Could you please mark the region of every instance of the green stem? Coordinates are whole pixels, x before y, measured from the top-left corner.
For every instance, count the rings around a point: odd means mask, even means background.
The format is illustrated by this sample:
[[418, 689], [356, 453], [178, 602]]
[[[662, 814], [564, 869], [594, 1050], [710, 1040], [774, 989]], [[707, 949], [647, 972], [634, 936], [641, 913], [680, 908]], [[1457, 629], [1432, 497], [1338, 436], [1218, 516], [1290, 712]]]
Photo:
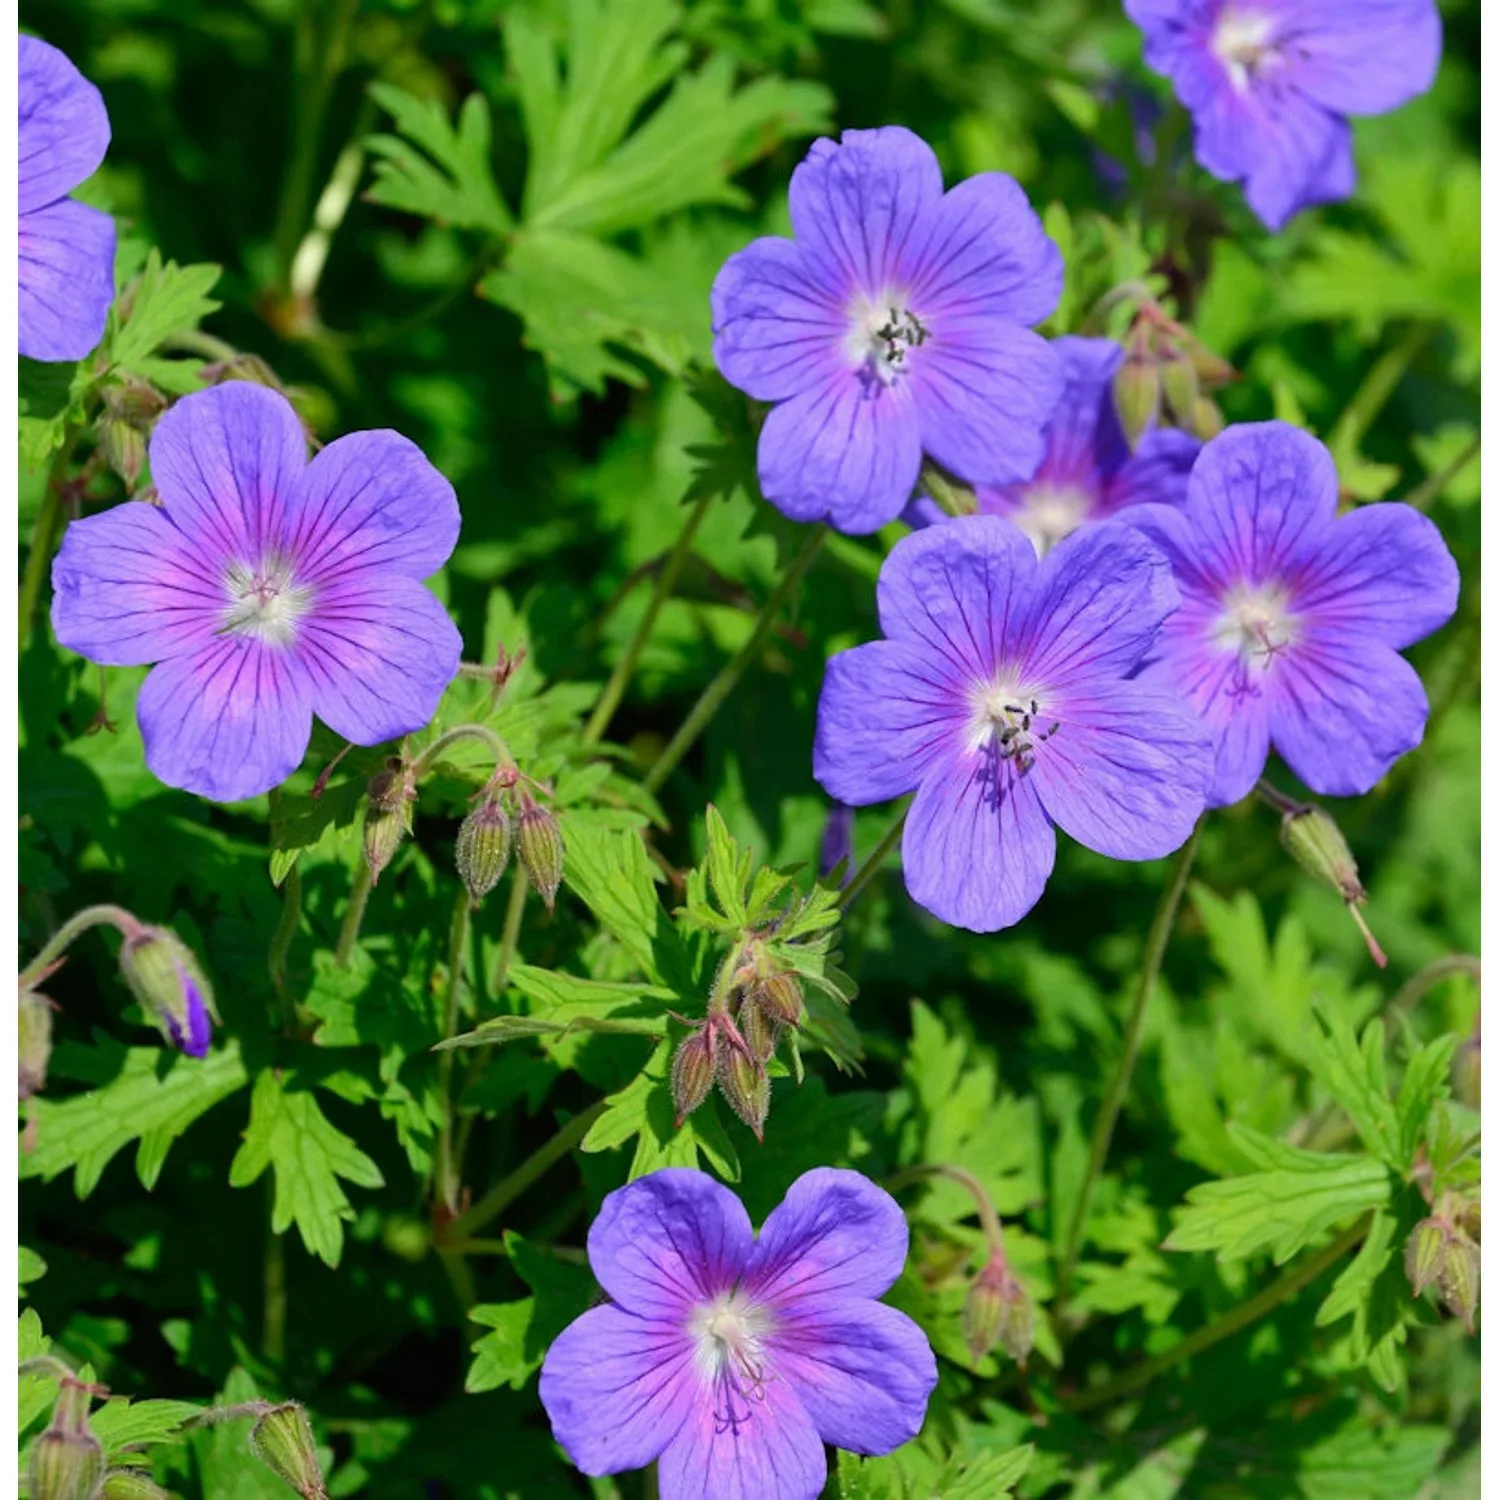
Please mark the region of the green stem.
[[1161, 1353], [1137, 1365], [1104, 1384], [1063, 1401], [1064, 1409], [1075, 1413], [1103, 1406], [1139, 1391], [1164, 1372], [1249, 1327], [1313, 1283], [1363, 1240], [1369, 1229], [1372, 1216], [1365, 1215], [1323, 1249], [1305, 1258], [1256, 1295]]
[[271, 1225], [274, 1208], [274, 1180], [269, 1174], [266, 1179], [267, 1189], [267, 1238], [265, 1252], [263, 1289], [264, 1295], [262, 1348], [265, 1359], [273, 1366], [280, 1367], [285, 1360], [288, 1305], [285, 1240]]
[[978, 1177], [964, 1168], [949, 1164], [920, 1164], [899, 1171], [886, 1180], [886, 1189], [893, 1195], [916, 1182], [936, 1177], [952, 1181], [964, 1189], [974, 1201], [989, 1252], [1004, 1260], [1004, 1237], [1001, 1222], [990, 1196]]
[[1060, 1313], [1067, 1301], [1098, 1179], [1103, 1171], [1113, 1132], [1137, 1062], [1148, 1007], [1192, 866], [1204, 821], [1201, 816], [1190, 836], [1176, 856], [1151, 926], [1131, 1010], [1126, 1025], [1122, 1054], [1103, 1101], [1093, 1130], [1087, 1171], [1067, 1229], [1058, 1273], [1055, 1309]]
[[444, 1238], [457, 1242], [467, 1238], [498, 1216], [533, 1183], [581, 1142], [595, 1122], [608, 1108], [608, 1099], [601, 1099], [571, 1119], [550, 1139], [509, 1175], [496, 1184], [468, 1210], [449, 1225]]
[[715, 497], [713, 491], [704, 494], [693, 507], [671, 552], [658, 572], [652, 595], [644, 613], [614, 669], [583, 732], [584, 744], [594, 744], [602, 738], [623, 696], [662, 609], [674, 588], [693, 541]]
[[510, 892], [502, 929], [500, 952], [496, 963], [491, 986], [494, 995], [500, 995], [508, 982], [510, 968], [515, 959], [529, 885], [524, 869], [517, 860], [513, 874]]
[[1399, 343], [1389, 350], [1374, 364], [1333, 428], [1327, 444], [1335, 454], [1355, 454], [1374, 420], [1390, 398], [1412, 361], [1433, 333], [1432, 324], [1418, 323], [1409, 328]]
[[878, 872], [901, 838], [909, 811], [909, 806], [902, 810], [871, 855], [859, 868], [841, 892], [837, 902], [846, 912]]
[[1428, 992], [1444, 979], [1460, 973], [1469, 975], [1478, 986], [1481, 978], [1481, 963], [1478, 957], [1466, 954], [1445, 955], [1430, 962], [1404, 983], [1385, 1010], [1389, 1016], [1411, 1011]]
[[50, 467], [42, 505], [35, 522], [20, 589], [19, 604], [19, 650], [24, 651], [28, 644], [43, 583], [48, 571], [63, 519], [63, 497], [64, 479], [83, 430], [79, 428], [67, 434]]
[[18, 986], [23, 990], [39, 983], [44, 972], [83, 932], [100, 925], [111, 925], [127, 940], [139, 933], [143, 925], [129, 911], [111, 904], [101, 904], [82, 909], [66, 921], [48, 941], [34, 959], [18, 975]]
[[163, 348], [197, 355], [214, 362], [225, 363], [237, 359], [242, 351], [226, 341], [200, 329], [184, 329], [170, 336], [164, 341]]
[[445, 1247], [438, 1250], [439, 1259], [448, 1278], [461, 1311], [466, 1315], [475, 1304], [477, 1299], [472, 1273], [463, 1255], [458, 1251]]
[[363, 138], [373, 123], [374, 101], [367, 96], [359, 108], [349, 142], [337, 158], [329, 178], [313, 209], [312, 222], [293, 254], [288, 273], [288, 287], [293, 297], [310, 299], [315, 295], [334, 237], [343, 222], [357, 189], [364, 162]]
[[656, 792], [691, 748], [750, 665], [758, 658], [784, 604], [791, 598], [822, 546], [826, 531], [821, 525], [810, 533], [777, 586], [760, 611], [750, 638], [709, 685], [643, 780], [646, 791]]
[[[443, 1111], [436, 1166], [436, 1197], [451, 1213], [457, 1210], [461, 1172], [454, 1144], [454, 1118], [457, 1100], [452, 1095], [453, 1050], [445, 1048], [439, 1055], [438, 1095]], [[444, 1000], [444, 1039], [452, 1039], [458, 1032], [462, 983], [470, 926], [472, 903], [467, 890], [459, 889], [450, 930], [447, 977]]]
[[929, 461], [924, 463], [921, 468], [919, 484], [940, 508], [950, 516], [957, 517], [975, 514], [977, 510], [977, 500], [973, 490], [945, 473], [936, 465]]
[[340, 968], [348, 968], [358, 941], [361, 925], [373, 883], [373, 878], [368, 864], [362, 857], [357, 866], [335, 952], [335, 961]]
[[287, 960], [290, 948], [299, 929], [302, 906], [302, 887], [299, 867], [293, 863], [285, 879], [282, 913], [268, 952], [268, 971], [282, 1008], [282, 1023], [288, 1035], [294, 1034], [297, 1022], [295, 1001], [287, 985]]
[[483, 724], [465, 723], [445, 731], [424, 750], [413, 764], [411, 774], [413, 783], [419, 782], [444, 750], [467, 739], [474, 739], [485, 743], [494, 755], [497, 765], [514, 765], [514, 761], [504, 740]]
[[1425, 511], [1442, 493], [1451, 481], [1457, 477], [1481, 451], [1481, 438], [1477, 434], [1447, 466], [1432, 474], [1407, 496], [1405, 503], [1418, 510]]

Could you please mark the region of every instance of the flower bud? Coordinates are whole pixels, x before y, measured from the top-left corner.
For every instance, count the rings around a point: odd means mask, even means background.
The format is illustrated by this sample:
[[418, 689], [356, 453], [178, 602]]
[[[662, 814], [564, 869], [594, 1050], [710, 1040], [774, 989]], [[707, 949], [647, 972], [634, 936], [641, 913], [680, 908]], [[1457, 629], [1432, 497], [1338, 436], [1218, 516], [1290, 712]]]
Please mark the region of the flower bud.
[[1450, 1232], [1449, 1227], [1442, 1219], [1431, 1217], [1422, 1220], [1414, 1228], [1408, 1239], [1405, 1251], [1405, 1269], [1407, 1278], [1413, 1289], [1413, 1295], [1418, 1296], [1438, 1279], [1443, 1264]]
[[994, 1253], [969, 1288], [963, 1312], [964, 1337], [976, 1362], [997, 1345], [1018, 1364], [1024, 1367], [1034, 1344], [1034, 1307], [1024, 1288], [1010, 1271], [1002, 1256]]
[[1224, 430], [1225, 420], [1217, 404], [1209, 397], [1200, 395], [1193, 407], [1191, 418], [1186, 424], [1199, 439], [1206, 442], [1217, 436]]
[[458, 874], [475, 908], [499, 882], [509, 862], [512, 838], [510, 819], [498, 799], [488, 798], [466, 816], [458, 832], [455, 853]]
[[106, 1473], [98, 1500], [171, 1500], [171, 1496], [140, 1470], [121, 1468]]
[[369, 778], [362, 830], [363, 855], [374, 885], [392, 860], [402, 840], [411, 830], [411, 806], [417, 795], [409, 766], [401, 757], [393, 756], [388, 759], [385, 767]]
[[1152, 351], [1148, 334], [1143, 329], [1132, 341], [1114, 378], [1113, 393], [1115, 408], [1129, 445], [1134, 449], [1142, 437], [1157, 421], [1161, 407], [1162, 389], [1161, 370]]
[[804, 1005], [801, 985], [792, 971], [781, 971], [772, 974], [763, 981], [759, 988], [761, 1002], [773, 1018], [786, 1027], [799, 1025], [803, 1017]]
[[702, 1104], [714, 1082], [715, 1068], [708, 1031], [704, 1028], [694, 1032], [679, 1045], [673, 1059], [671, 1071], [671, 1086], [677, 1127]]
[[146, 459], [146, 437], [141, 428], [125, 418], [106, 411], [95, 424], [95, 433], [100, 453], [109, 467], [121, 478], [128, 492], [133, 493]]
[[1461, 1318], [1468, 1332], [1474, 1333], [1474, 1318], [1479, 1302], [1480, 1256], [1478, 1245], [1465, 1234], [1455, 1231], [1448, 1238], [1438, 1276], [1438, 1288], [1441, 1299], [1450, 1312]]
[[515, 841], [517, 856], [529, 881], [542, 897], [549, 911], [553, 909], [556, 893], [561, 883], [564, 863], [564, 847], [560, 828], [553, 814], [523, 793], [523, 805], [515, 828]]
[[1385, 967], [1387, 960], [1358, 909], [1366, 899], [1355, 860], [1341, 832], [1332, 817], [1316, 805], [1306, 805], [1286, 813], [1282, 820], [1280, 833], [1282, 844], [1304, 870], [1339, 893], [1365, 939], [1372, 957], [1379, 967]]
[[755, 1135], [758, 1141], [763, 1141], [764, 1124], [768, 1114], [770, 1098], [770, 1080], [763, 1063], [751, 1053], [722, 1040], [717, 1049], [716, 1072], [718, 1085], [724, 1097], [739, 1118]]
[[757, 988], [750, 991], [741, 1003], [737, 1019], [741, 1034], [751, 1053], [763, 1063], [769, 1060], [775, 1051], [780, 1029], [775, 1018], [764, 1001], [762, 989]]
[[102, 1389], [86, 1385], [68, 1374], [59, 1379], [58, 1395], [48, 1428], [38, 1436], [32, 1447], [28, 1468], [28, 1487], [31, 1500], [95, 1500], [104, 1465], [103, 1449], [89, 1427], [88, 1414], [92, 1396]]
[[19, 1100], [23, 1102], [42, 1090], [45, 1085], [52, 1044], [52, 1002], [36, 990], [21, 990], [18, 1001], [19, 1036], [18, 1047]]
[[1212, 390], [1222, 388], [1238, 379], [1238, 373], [1232, 365], [1219, 356], [1214, 354], [1201, 344], [1194, 340], [1189, 343], [1186, 353], [1193, 366], [1197, 382], [1202, 389]]
[[1159, 368], [1161, 387], [1167, 406], [1178, 423], [1187, 426], [1193, 423], [1199, 396], [1198, 378], [1194, 364], [1190, 357], [1174, 347], [1165, 352]]
[[255, 1456], [305, 1500], [326, 1500], [327, 1492], [316, 1452], [316, 1444], [304, 1410], [296, 1402], [287, 1402], [273, 1407], [258, 1419], [250, 1435], [250, 1446]]
[[119, 957], [122, 975], [135, 997], [169, 1043], [187, 1055], [198, 1058], [206, 1057], [212, 1033], [213, 993], [192, 952], [168, 928], [147, 926], [125, 940]]

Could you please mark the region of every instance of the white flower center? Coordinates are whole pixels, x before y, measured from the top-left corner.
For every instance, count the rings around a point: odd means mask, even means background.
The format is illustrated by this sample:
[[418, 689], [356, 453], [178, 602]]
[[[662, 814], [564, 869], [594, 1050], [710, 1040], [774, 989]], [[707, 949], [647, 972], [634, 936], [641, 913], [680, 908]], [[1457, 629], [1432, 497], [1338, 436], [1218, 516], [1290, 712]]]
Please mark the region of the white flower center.
[[1286, 589], [1274, 584], [1252, 587], [1241, 584], [1230, 590], [1222, 599], [1222, 612], [1213, 628], [1213, 638], [1223, 648], [1237, 652], [1245, 668], [1267, 671], [1276, 655], [1296, 640], [1297, 620], [1290, 608], [1290, 599]]
[[1093, 507], [1094, 497], [1087, 489], [1075, 485], [1040, 483], [1025, 489], [1022, 498], [1022, 508], [1013, 515], [1014, 522], [1032, 541], [1039, 555], [1044, 556], [1052, 547], [1076, 530], [1088, 517]]
[[846, 343], [849, 355], [871, 381], [883, 386], [893, 385], [909, 369], [909, 351], [926, 343], [930, 337], [930, 331], [908, 304], [905, 292], [890, 290], [873, 299], [862, 294], [855, 299], [849, 308], [850, 330]]
[[1025, 774], [1035, 762], [1037, 747], [1057, 733], [1061, 723], [1049, 716], [1045, 704], [1038, 700], [1037, 690], [1018, 685], [1014, 679], [1000, 680], [977, 687], [972, 698], [974, 712], [969, 731], [969, 750], [995, 755], [997, 762], [1014, 760], [1018, 774]]
[[1278, 55], [1273, 41], [1274, 21], [1271, 15], [1254, 9], [1230, 5], [1221, 13], [1211, 41], [1211, 49], [1223, 64], [1237, 90], [1244, 92], [1256, 77], [1277, 60]]
[[751, 1417], [754, 1403], [763, 1402], [768, 1378], [762, 1343], [773, 1322], [767, 1308], [752, 1303], [743, 1291], [732, 1289], [695, 1308], [689, 1318], [689, 1332], [695, 1341], [695, 1364], [702, 1378], [715, 1387], [715, 1417], [721, 1431], [737, 1426]]
[[288, 560], [272, 554], [256, 566], [236, 562], [229, 565], [224, 582], [228, 601], [221, 628], [222, 633], [252, 635], [271, 645], [287, 646], [295, 639], [297, 622], [311, 607], [314, 591], [310, 585], [296, 582], [292, 563]]

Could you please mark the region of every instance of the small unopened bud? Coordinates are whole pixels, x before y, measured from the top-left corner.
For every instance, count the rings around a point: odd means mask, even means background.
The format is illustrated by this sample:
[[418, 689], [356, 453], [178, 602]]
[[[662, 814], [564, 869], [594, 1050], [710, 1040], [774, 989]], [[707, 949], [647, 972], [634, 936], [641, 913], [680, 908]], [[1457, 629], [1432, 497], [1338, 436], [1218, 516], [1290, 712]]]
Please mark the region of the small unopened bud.
[[1167, 405], [1177, 422], [1185, 426], [1192, 425], [1199, 396], [1198, 374], [1191, 358], [1173, 347], [1164, 354], [1160, 367], [1161, 390]]
[[1448, 1237], [1438, 1277], [1439, 1294], [1445, 1306], [1462, 1320], [1468, 1332], [1474, 1333], [1474, 1319], [1479, 1303], [1480, 1257], [1478, 1245], [1465, 1234], [1456, 1231]]
[[78, 1381], [70, 1375], [61, 1376], [57, 1398], [48, 1428], [35, 1439], [29, 1459], [28, 1480], [30, 1500], [95, 1500], [104, 1466], [103, 1449], [89, 1427], [88, 1414], [92, 1396], [101, 1390]]
[[1418, 1296], [1439, 1278], [1451, 1229], [1442, 1219], [1430, 1217], [1422, 1220], [1414, 1228], [1408, 1239], [1405, 1251], [1405, 1269], [1407, 1278], [1413, 1289], [1413, 1295]]
[[1225, 428], [1225, 420], [1219, 407], [1210, 397], [1200, 395], [1193, 407], [1190, 420], [1185, 424], [1200, 440], [1207, 442], [1220, 434]]
[[202, 374], [205, 379], [218, 383], [228, 380], [240, 380], [262, 385], [280, 392], [284, 387], [265, 360], [252, 353], [240, 352], [228, 359], [204, 366]]
[[802, 988], [795, 975], [789, 971], [781, 971], [772, 974], [765, 979], [759, 988], [761, 1001], [772, 1016], [782, 1025], [795, 1026], [800, 1024], [804, 1011]]
[[677, 1126], [701, 1106], [714, 1082], [715, 1072], [712, 1045], [706, 1028], [694, 1032], [679, 1045], [673, 1059], [671, 1073], [671, 1086]]
[[146, 458], [146, 435], [135, 423], [106, 411], [94, 426], [100, 453], [106, 463], [124, 482], [127, 492], [133, 492]]
[[363, 856], [375, 884], [394, 857], [402, 841], [411, 829], [411, 806], [417, 795], [408, 764], [398, 756], [389, 758], [384, 768], [369, 778], [362, 831]]
[[171, 1500], [170, 1495], [140, 1470], [121, 1468], [107, 1472], [99, 1493], [99, 1500]]
[[992, 1255], [983, 1269], [970, 1285], [963, 1312], [964, 1337], [976, 1362], [998, 1345], [1016, 1363], [1024, 1367], [1034, 1344], [1034, 1310], [1030, 1297], [1000, 1255]]
[[1193, 366], [1198, 385], [1207, 390], [1219, 389], [1239, 379], [1238, 373], [1230, 363], [1195, 341], [1191, 341], [1186, 352]]
[[739, 1118], [755, 1135], [758, 1141], [763, 1139], [764, 1124], [769, 1111], [770, 1093], [770, 1080], [764, 1064], [747, 1050], [726, 1043], [717, 1048], [717, 1082], [724, 1097]]
[[18, 1051], [19, 1099], [23, 1102], [42, 1090], [45, 1085], [52, 1046], [52, 1002], [37, 991], [23, 990], [19, 992], [18, 1007], [19, 1032]]
[[1137, 446], [1141, 438], [1158, 420], [1162, 397], [1161, 371], [1151, 346], [1149, 335], [1143, 328], [1134, 337], [1114, 378], [1113, 393], [1115, 408], [1126, 437], [1132, 449]]
[[272, 1408], [258, 1419], [250, 1435], [250, 1446], [255, 1456], [304, 1500], [326, 1500], [327, 1490], [317, 1457], [315, 1441], [303, 1407], [294, 1402], [287, 1402]]
[[1288, 812], [1282, 818], [1280, 834], [1284, 847], [1306, 872], [1338, 892], [1364, 937], [1372, 958], [1379, 967], [1386, 967], [1387, 960], [1359, 910], [1366, 896], [1353, 855], [1333, 818], [1317, 806], [1307, 805]]
[[119, 956], [122, 976], [140, 1004], [168, 1042], [190, 1057], [201, 1058], [208, 1054], [214, 1016], [212, 991], [192, 952], [169, 929], [147, 925], [124, 942]]
[[757, 988], [749, 992], [741, 1003], [737, 1019], [741, 1034], [751, 1053], [763, 1063], [769, 1060], [776, 1048], [780, 1027], [764, 1000], [763, 991]]
[[542, 897], [549, 911], [553, 908], [556, 894], [562, 879], [564, 863], [564, 847], [560, 827], [552, 813], [523, 793], [523, 805], [515, 827], [515, 844], [517, 856], [530, 883]]
[[512, 838], [510, 819], [498, 799], [488, 798], [466, 816], [458, 831], [455, 853], [458, 874], [475, 907], [496, 887], [509, 862]]

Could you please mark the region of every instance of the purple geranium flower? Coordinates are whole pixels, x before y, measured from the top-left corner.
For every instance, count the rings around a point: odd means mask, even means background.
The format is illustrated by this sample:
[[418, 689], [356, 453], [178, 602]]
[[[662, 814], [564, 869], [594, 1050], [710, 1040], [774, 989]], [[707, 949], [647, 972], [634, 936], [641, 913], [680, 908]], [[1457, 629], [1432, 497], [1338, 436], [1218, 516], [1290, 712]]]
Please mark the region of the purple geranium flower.
[[278, 785], [298, 767], [308, 746], [314, 711], [334, 732], [358, 745], [374, 745], [426, 726], [458, 667], [461, 639], [442, 605], [421, 583], [449, 558], [460, 527], [454, 490], [411, 442], [390, 430], [354, 433], [329, 444], [308, 465], [305, 431], [287, 399], [268, 388], [235, 381], [183, 398], [159, 420], [150, 442], [150, 464], [162, 507], [132, 501], [70, 525], [53, 567], [53, 624], [60, 643], [104, 665], [158, 664], [141, 687], [137, 708], [148, 766], [166, 783], [221, 802], [250, 797]]
[[115, 225], [110, 215], [71, 200], [67, 195], [100, 166], [110, 139], [109, 121], [100, 93], [57, 48], [24, 34], [18, 38], [19, 71], [18, 266], [18, 341], [20, 355], [44, 361], [75, 361], [91, 353], [101, 339], [114, 292]]
[[1186, 692], [1206, 723], [1217, 750], [1209, 804], [1231, 804], [1251, 791], [1273, 745], [1301, 779], [1318, 793], [1347, 796], [1368, 791], [1423, 735], [1428, 705], [1419, 677], [1397, 653], [1448, 621], [1457, 604], [1458, 570], [1434, 523], [1407, 505], [1371, 504], [1336, 518], [1339, 488], [1334, 463], [1321, 442], [1284, 423], [1270, 422], [1234, 427], [1207, 444], [1193, 471], [1185, 508], [1139, 507], [1129, 516], [1170, 558], [1184, 603], [1163, 630], [1145, 677]]
[[912, 898], [946, 922], [975, 931], [995, 931], [1017, 922], [1038, 901], [1054, 862], [1056, 824], [1082, 844], [1117, 859], [1162, 857], [1184, 842], [1203, 808], [1213, 755], [1203, 728], [1179, 694], [1166, 687], [1129, 680], [1179, 601], [1166, 558], [1121, 520], [1077, 531], [1041, 560], [1019, 529], [998, 517], [976, 516], [919, 531], [901, 540], [885, 560], [877, 591], [884, 639], [838, 654], [829, 661], [818, 709], [813, 772], [830, 795], [861, 806], [915, 791], [902, 840], [905, 877]]
[[1062, 391], [1058, 358], [1029, 327], [1050, 315], [1061, 293], [1062, 261], [1016, 182], [1001, 173], [979, 174], [945, 193], [933, 150], [907, 129], [888, 127], [817, 141], [791, 178], [790, 209], [795, 239], [761, 238], [730, 258], [718, 273], [712, 299], [716, 363], [730, 382], [756, 399], [775, 403], [759, 439], [759, 476], [766, 497], [793, 520], [826, 522], [853, 534], [872, 532], [900, 515], [915, 485], [924, 453], [969, 483], [1005, 483], [1031, 474], [1042, 454], [1042, 430]]
[[1126, 0], [1126, 12], [1145, 34], [1145, 59], [1153, 69], [1168, 76], [1195, 123], [1195, 152], [1202, 166], [1222, 180], [1243, 182], [1251, 209], [1274, 231], [1304, 207], [1349, 197], [1356, 183], [1348, 116], [1383, 114], [1431, 88], [1441, 54], [1441, 27], [1435, 0]]
[[887, 1453], [918, 1434], [938, 1372], [927, 1338], [906, 1315], [877, 1301], [904, 1267], [909, 1234], [900, 1208], [888, 1194], [857, 1172], [820, 1167], [798, 1178], [756, 1237], [740, 1199], [701, 1171], [662, 1169], [609, 1194], [588, 1234], [589, 1263], [611, 1301], [582, 1314], [553, 1344], [543, 1364], [539, 1389], [556, 1437], [579, 1468], [594, 1477], [642, 1467], [658, 1459], [661, 1500], [814, 1500], [826, 1482], [825, 1442], [866, 1455]]

